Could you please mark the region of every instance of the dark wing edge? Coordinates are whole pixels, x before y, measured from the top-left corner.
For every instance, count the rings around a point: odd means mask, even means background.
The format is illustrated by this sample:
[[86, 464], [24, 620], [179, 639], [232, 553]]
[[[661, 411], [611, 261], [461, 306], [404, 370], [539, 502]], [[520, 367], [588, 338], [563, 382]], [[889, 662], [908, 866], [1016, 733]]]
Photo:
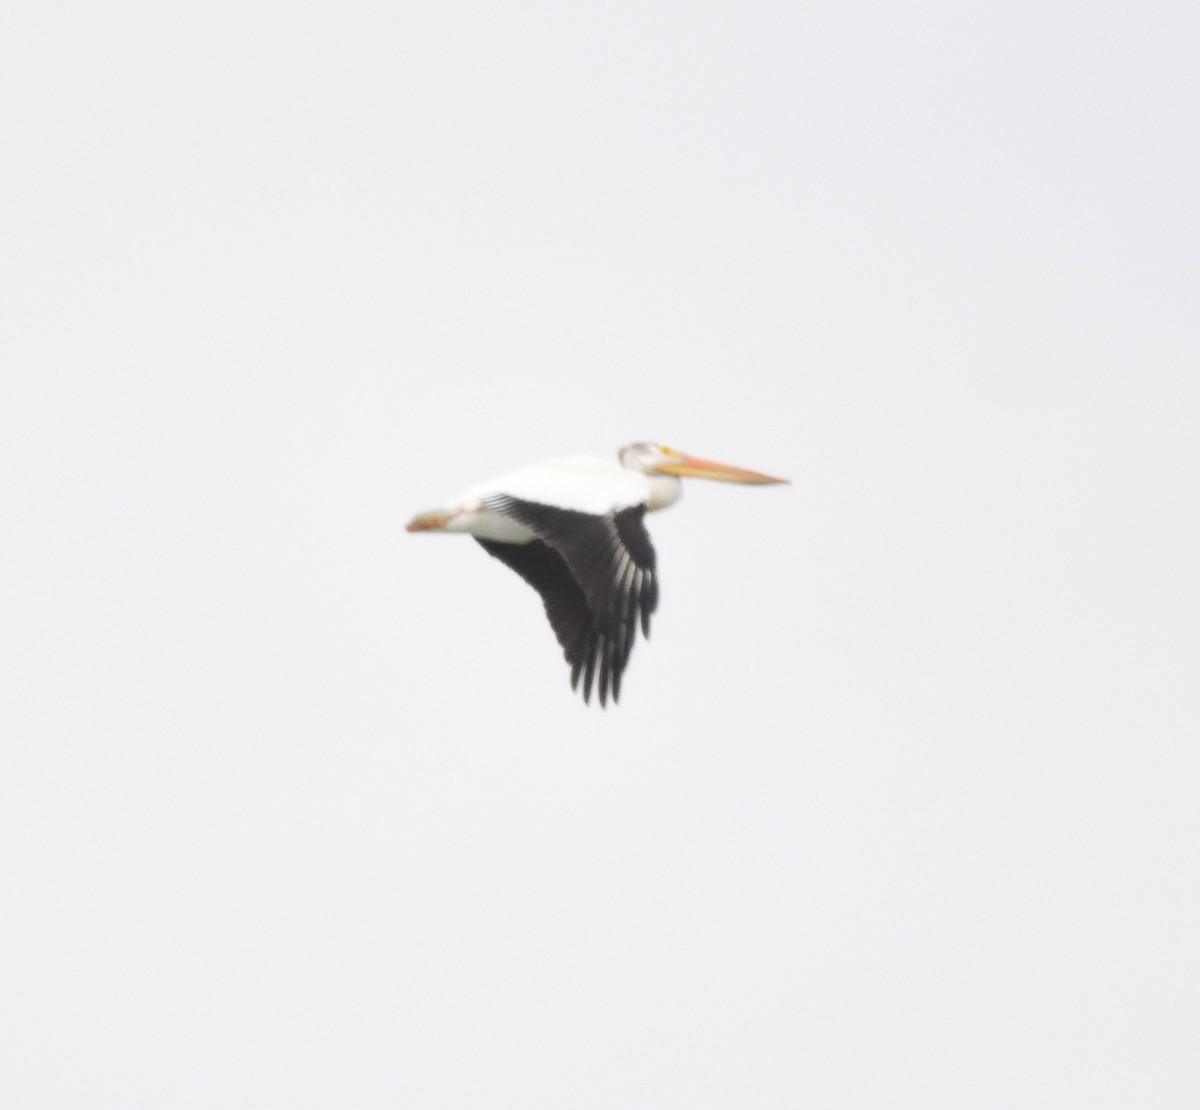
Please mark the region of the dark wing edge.
[[560, 555], [546, 543], [536, 540], [523, 544], [497, 542], [475, 537], [477, 543], [492, 556], [513, 570], [541, 595], [547, 617], [571, 668], [573, 689], [577, 685], [580, 673], [592, 649], [596, 636], [592, 614], [585, 595]]
[[476, 539], [490, 554], [506, 563], [541, 594], [548, 616], [571, 667], [571, 687], [576, 690], [582, 677], [584, 701], [589, 701], [594, 681], [602, 707], [611, 693], [614, 703], [619, 700], [622, 677], [631, 653], [639, 623], [644, 637], [649, 637], [650, 619], [659, 602], [655, 552], [644, 524], [645, 504], [599, 516], [503, 496], [486, 499], [489, 508], [513, 517], [541, 538], [520, 546]]

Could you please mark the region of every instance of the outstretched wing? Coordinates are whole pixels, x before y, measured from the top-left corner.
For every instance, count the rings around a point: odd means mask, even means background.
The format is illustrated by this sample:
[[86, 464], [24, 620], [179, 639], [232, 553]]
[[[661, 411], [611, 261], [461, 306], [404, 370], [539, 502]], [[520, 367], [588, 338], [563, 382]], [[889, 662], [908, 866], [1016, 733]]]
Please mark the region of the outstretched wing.
[[498, 495], [484, 499], [488, 509], [512, 517], [539, 536], [527, 544], [505, 544], [475, 538], [488, 552], [512, 568], [541, 594], [549, 619], [571, 668], [572, 689], [577, 687], [582, 676], [584, 701], [589, 700], [594, 679], [602, 707], [610, 694], [618, 701], [622, 677], [640, 625], [644, 636], [649, 637], [650, 618], [657, 606], [658, 592], [654, 550], [644, 526], [645, 505], [638, 505], [601, 516]]

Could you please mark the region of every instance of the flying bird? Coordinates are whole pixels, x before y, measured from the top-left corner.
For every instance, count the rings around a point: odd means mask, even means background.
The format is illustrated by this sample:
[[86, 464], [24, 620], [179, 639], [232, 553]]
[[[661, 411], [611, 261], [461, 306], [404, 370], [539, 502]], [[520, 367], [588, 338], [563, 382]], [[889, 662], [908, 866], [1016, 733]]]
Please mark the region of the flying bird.
[[549, 620], [570, 667], [572, 690], [577, 689], [582, 678], [584, 703], [589, 700], [595, 679], [601, 705], [617, 700], [638, 627], [647, 639], [659, 594], [655, 552], [645, 527], [645, 514], [667, 508], [681, 498], [683, 476], [752, 485], [780, 484], [787, 480], [682, 454], [658, 443], [635, 443], [619, 451], [620, 467], [599, 459], [580, 457], [534, 464], [472, 487], [443, 507], [418, 514], [406, 525], [409, 532], [469, 533], [489, 554], [507, 565], [540, 594]]

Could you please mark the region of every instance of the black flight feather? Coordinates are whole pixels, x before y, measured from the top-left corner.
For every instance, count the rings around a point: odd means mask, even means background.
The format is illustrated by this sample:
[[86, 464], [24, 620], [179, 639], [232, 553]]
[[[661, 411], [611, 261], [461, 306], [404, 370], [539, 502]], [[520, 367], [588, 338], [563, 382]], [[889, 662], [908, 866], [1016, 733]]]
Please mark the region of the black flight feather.
[[499, 495], [484, 499], [488, 508], [511, 517], [539, 537], [523, 545], [476, 539], [490, 554], [510, 567], [541, 594], [548, 618], [571, 669], [571, 688], [576, 689], [582, 676], [584, 702], [589, 700], [594, 681], [602, 707], [610, 695], [616, 703], [639, 623], [644, 637], [649, 637], [650, 620], [658, 601], [655, 552], [644, 524], [646, 505], [639, 505], [600, 516]]

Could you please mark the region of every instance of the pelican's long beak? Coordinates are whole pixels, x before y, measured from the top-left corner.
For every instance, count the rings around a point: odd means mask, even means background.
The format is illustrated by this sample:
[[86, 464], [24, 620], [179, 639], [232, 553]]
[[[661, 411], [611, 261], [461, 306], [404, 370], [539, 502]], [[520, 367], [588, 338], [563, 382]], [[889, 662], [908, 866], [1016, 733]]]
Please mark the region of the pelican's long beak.
[[741, 484], [787, 484], [790, 480], [770, 476], [757, 472], [731, 466], [726, 464], [681, 454], [675, 459], [659, 463], [658, 468], [661, 472], [680, 477], [694, 477]]

